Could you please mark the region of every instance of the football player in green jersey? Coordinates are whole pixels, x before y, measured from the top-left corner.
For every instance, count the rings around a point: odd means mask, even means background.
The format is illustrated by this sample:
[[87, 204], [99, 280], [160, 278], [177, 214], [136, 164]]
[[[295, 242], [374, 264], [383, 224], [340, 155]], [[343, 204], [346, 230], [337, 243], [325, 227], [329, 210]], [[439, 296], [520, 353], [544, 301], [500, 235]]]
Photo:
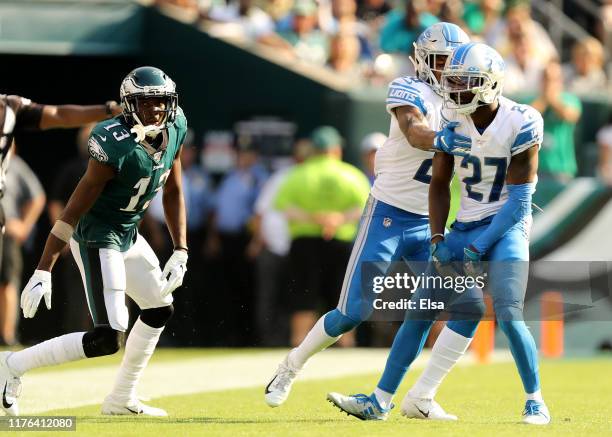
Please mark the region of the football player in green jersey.
[[[172, 292], [182, 284], [187, 262], [186, 219], [181, 180], [180, 150], [187, 131], [187, 120], [178, 106], [175, 84], [165, 73], [155, 67], [139, 67], [123, 80], [120, 91], [124, 114], [100, 123], [93, 130], [89, 140], [90, 158], [87, 169], [50, 234], [36, 270], [21, 294], [21, 307], [26, 318], [34, 317], [42, 297], [49, 309], [51, 305], [51, 269], [67, 242], [80, 269], [94, 328], [89, 331], [63, 335], [17, 352], [0, 354], [0, 388], [3, 392], [2, 407], [8, 414], [18, 415], [17, 400], [20, 390], [20, 375], [31, 369], [81, 359], [113, 354], [119, 350], [122, 334], [128, 328], [128, 313], [125, 301], [127, 293], [142, 310], [127, 339], [124, 356], [112, 392], [104, 399], [102, 414], [166, 416], [165, 410], [148, 406], [139, 401], [136, 392], [136, 385], [154, 350], [164, 326], [173, 313]], [[166, 220], [175, 248], [162, 273], [157, 257], [136, 228], [154, 195], [162, 189]]]

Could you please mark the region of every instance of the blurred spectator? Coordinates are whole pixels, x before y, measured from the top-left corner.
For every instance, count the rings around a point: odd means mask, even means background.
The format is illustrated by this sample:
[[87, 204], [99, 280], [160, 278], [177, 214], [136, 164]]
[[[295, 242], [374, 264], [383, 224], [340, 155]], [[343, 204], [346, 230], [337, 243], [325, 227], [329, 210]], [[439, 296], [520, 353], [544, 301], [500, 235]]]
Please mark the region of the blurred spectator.
[[380, 47], [382, 51], [389, 53], [400, 53], [408, 55], [412, 53], [413, 49], [413, 44], [421, 33], [429, 26], [437, 22], [437, 18], [423, 9], [422, 1], [406, 0], [405, 6], [405, 10], [393, 10], [387, 14], [385, 23], [380, 34]]
[[529, 45], [530, 49], [529, 55], [538, 60], [542, 65], [546, 65], [554, 59], [558, 58], [557, 52], [550, 38], [542, 25], [532, 19], [530, 2], [526, 0], [510, 0], [508, 5], [504, 19], [490, 29], [484, 36], [487, 43], [493, 47], [505, 58], [512, 54], [512, 44], [519, 38], [525, 38], [525, 42]]
[[317, 28], [317, 5], [311, 0], [296, 0], [291, 17], [291, 29], [280, 33], [281, 37], [289, 43], [293, 50], [293, 52], [299, 59], [319, 65], [325, 65], [328, 58], [329, 50], [329, 42], [326, 35]]
[[571, 93], [600, 93], [606, 86], [606, 76], [603, 69], [604, 63], [604, 52], [601, 43], [596, 39], [592, 37], [588, 37], [575, 44], [572, 50], [572, 62], [564, 65], [564, 76], [566, 87]]
[[[337, 303], [359, 218], [369, 192], [369, 183], [363, 173], [356, 168], [341, 161], [342, 151], [342, 139], [336, 129], [329, 127], [319, 127], [312, 133], [311, 138], [315, 151], [315, 155], [293, 169], [280, 188], [275, 203], [276, 208], [286, 213], [292, 240], [290, 252], [290, 299], [292, 307], [291, 326], [291, 345], [298, 345], [314, 324], [321, 306], [326, 308], [334, 307]], [[350, 344], [352, 337], [346, 337], [345, 345]]]
[[238, 138], [238, 146], [236, 167], [223, 178], [218, 188], [213, 216], [207, 242], [207, 255], [218, 258], [220, 271], [220, 288], [217, 292], [219, 298], [223, 299], [223, 319], [219, 322], [226, 326], [227, 344], [234, 346], [252, 344], [254, 320], [252, 316], [254, 279], [252, 260], [246, 255], [251, 237], [250, 225], [253, 218], [255, 201], [268, 175], [259, 161], [257, 152], [247, 138]]
[[608, 124], [600, 129], [597, 133], [596, 139], [598, 144], [599, 149], [598, 172], [600, 179], [609, 186], [612, 186], [612, 117]]
[[262, 9], [269, 15], [272, 20], [276, 22], [286, 17], [290, 12], [293, 6], [293, 0], [258, 0], [257, 5]]
[[463, 20], [470, 33], [477, 35], [487, 35], [494, 27], [501, 26], [501, 13], [504, 7], [504, 0], [476, 0], [474, 1], [466, 1], [464, 7]]
[[361, 143], [361, 147], [362, 163], [364, 171], [371, 185], [373, 185], [375, 177], [375, 159], [376, 151], [383, 145], [387, 138], [385, 134], [378, 132], [373, 132], [364, 137]]
[[340, 32], [331, 38], [330, 45], [330, 57], [328, 62], [330, 67], [335, 71], [345, 76], [359, 80], [362, 76], [362, 69], [359, 62], [360, 44], [358, 37], [354, 34], [350, 32]]
[[540, 94], [530, 104], [541, 113], [544, 119], [544, 137], [539, 156], [538, 176], [543, 179], [553, 180], [561, 183], [565, 183], [574, 177], [577, 171], [577, 166], [575, 154], [574, 133], [576, 124], [581, 114], [581, 103], [577, 96], [564, 91], [562, 71], [560, 64], [553, 62], [544, 70]]
[[435, 14], [439, 19], [441, 21], [453, 23], [463, 28], [467, 27], [463, 21], [464, 5], [462, 0], [447, 0], [441, 2], [441, 5], [439, 13]]
[[[62, 252], [54, 268], [53, 275], [53, 309], [60, 312], [61, 332], [72, 332], [90, 329], [91, 323], [90, 315], [87, 309], [87, 301], [83, 290], [81, 276], [77, 266], [70, 252], [69, 245]], [[59, 171], [49, 194], [47, 209], [50, 223], [54, 223], [60, 216], [76, 186], [87, 168], [89, 158], [88, 145], [88, 139], [95, 122], [80, 128], [77, 137], [77, 156], [62, 166]], [[83, 308], [82, 313], [75, 312], [75, 308]], [[75, 314], [79, 314], [78, 318]]]
[[228, 24], [234, 24], [234, 36], [241, 37], [244, 39], [256, 40], [274, 32], [274, 22], [263, 10], [253, 4], [253, 0], [235, 0], [223, 6], [219, 5], [211, 8], [208, 14], [208, 19], [218, 22]]
[[379, 25], [383, 23], [383, 17], [392, 10], [392, 4], [387, 0], [362, 0], [358, 5], [356, 15], [361, 21], [371, 24], [377, 22], [375, 29], [378, 29]]
[[[286, 302], [285, 295], [286, 285], [289, 279], [286, 274], [290, 244], [288, 224], [284, 214], [273, 207], [279, 188], [283, 184], [293, 165], [289, 165], [276, 171], [263, 186], [255, 204], [255, 215], [253, 229], [253, 236], [248, 248], [248, 256], [256, 261], [256, 296], [255, 309], [260, 345], [265, 346], [283, 346], [287, 344], [288, 318], [284, 309]], [[300, 165], [312, 152], [312, 147], [308, 140], [300, 140], [294, 145], [293, 154], [293, 162]]]
[[538, 93], [541, 87], [540, 83], [544, 69], [546, 65], [538, 59], [532, 45], [525, 34], [519, 34], [510, 39], [511, 47], [511, 54], [506, 57], [506, 78], [504, 82], [504, 93], [513, 96]]
[[29, 237], [37, 221], [44, 209], [46, 198], [43, 188], [35, 174], [19, 156], [14, 155], [9, 163], [6, 184], [6, 190], [1, 202], [5, 212], [5, 234], [2, 249], [2, 263], [0, 267], [0, 332], [2, 344], [11, 345], [16, 344], [16, 323], [18, 311], [18, 295], [17, 291], [20, 287], [23, 265], [22, 246]]

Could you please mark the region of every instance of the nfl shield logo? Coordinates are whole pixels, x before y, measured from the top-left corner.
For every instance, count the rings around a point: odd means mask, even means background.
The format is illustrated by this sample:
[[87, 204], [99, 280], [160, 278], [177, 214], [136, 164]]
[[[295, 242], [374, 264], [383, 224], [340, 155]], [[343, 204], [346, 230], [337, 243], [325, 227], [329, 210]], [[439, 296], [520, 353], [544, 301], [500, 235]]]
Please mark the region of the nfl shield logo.
[[387, 228], [392, 225], [392, 219], [388, 217], [385, 217], [383, 220], [383, 226]]
[[154, 160], [159, 163], [160, 160], [163, 154], [163, 151], [159, 151], [153, 155]]

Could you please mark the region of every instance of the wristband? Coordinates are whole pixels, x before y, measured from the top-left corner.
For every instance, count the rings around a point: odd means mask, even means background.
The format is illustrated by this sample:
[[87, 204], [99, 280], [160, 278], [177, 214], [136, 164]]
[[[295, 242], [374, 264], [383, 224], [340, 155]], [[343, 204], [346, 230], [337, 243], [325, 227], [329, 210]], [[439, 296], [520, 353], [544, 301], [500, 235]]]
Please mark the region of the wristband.
[[61, 220], [57, 220], [51, 230], [51, 234], [52, 234], [59, 239], [67, 243], [69, 242], [71, 237], [74, 232], [74, 228], [69, 224]]
[[430, 242], [431, 241], [436, 237], [439, 236], [443, 238], [444, 240], [444, 234], [440, 233], [435, 233], [437, 234], [433, 234], [430, 238]]

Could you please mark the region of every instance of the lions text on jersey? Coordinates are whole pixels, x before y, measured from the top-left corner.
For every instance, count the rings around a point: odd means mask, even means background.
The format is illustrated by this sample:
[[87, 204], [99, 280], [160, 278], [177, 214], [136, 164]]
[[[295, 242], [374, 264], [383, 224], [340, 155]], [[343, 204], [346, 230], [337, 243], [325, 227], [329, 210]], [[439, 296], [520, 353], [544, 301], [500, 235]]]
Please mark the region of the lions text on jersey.
[[440, 113], [443, 101], [442, 97], [435, 93], [428, 84], [416, 78], [407, 76], [396, 79], [390, 84], [386, 104], [387, 111], [392, 114], [388, 139], [376, 153], [375, 162], [376, 179], [372, 191], [373, 197], [388, 204], [409, 212], [422, 215], [428, 215], [428, 192], [431, 175], [433, 152], [424, 151], [411, 146], [402, 131], [396, 118], [392, 113], [393, 108], [409, 105], [421, 110], [431, 130], [437, 130], [440, 122]]

